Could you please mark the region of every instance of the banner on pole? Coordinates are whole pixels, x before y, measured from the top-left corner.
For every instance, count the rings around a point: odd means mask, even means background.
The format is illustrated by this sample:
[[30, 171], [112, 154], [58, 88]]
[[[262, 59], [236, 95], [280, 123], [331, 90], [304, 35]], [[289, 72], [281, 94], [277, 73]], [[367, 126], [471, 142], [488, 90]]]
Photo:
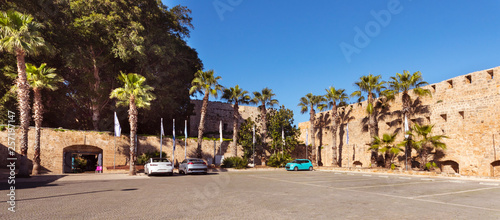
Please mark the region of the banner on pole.
[[117, 115], [115, 111], [114, 114], [114, 130], [115, 136], [119, 137], [120, 135], [121, 137], [121, 129], [119, 121], [117, 117]]
[[173, 119], [173, 150], [175, 151], [176, 144], [175, 139], [175, 119]]
[[219, 130], [220, 134], [220, 141], [222, 144], [223, 140], [223, 136], [222, 125], [222, 121], [220, 121], [220, 126]]
[[165, 134], [164, 133], [163, 122], [163, 118], [161, 118], [161, 135], [164, 136]]

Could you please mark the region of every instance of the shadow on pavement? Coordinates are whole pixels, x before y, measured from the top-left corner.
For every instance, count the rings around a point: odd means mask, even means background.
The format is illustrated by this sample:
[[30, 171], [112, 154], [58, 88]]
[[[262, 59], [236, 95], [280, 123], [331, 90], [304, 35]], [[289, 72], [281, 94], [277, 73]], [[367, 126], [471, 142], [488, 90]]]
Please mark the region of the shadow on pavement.
[[10, 186], [15, 186], [16, 189], [23, 189], [40, 187], [55, 186], [58, 184], [50, 184], [53, 182], [57, 180], [66, 176], [67, 175], [46, 175], [32, 176], [28, 178], [16, 178], [11, 180], [15, 180], [15, 183], [11, 184], [8, 183], [10, 175], [8, 174], [1, 174], [0, 177], [0, 190], [6, 190], [10, 189]]

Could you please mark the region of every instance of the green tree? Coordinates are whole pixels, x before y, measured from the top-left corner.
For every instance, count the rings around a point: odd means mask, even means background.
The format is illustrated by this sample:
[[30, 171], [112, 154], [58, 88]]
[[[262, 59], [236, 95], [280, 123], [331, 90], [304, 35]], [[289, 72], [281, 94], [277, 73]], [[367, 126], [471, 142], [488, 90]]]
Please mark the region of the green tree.
[[400, 152], [404, 152], [404, 150], [394, 143], [397, 135], [397, 133], [393, 133], [395, 134], [383, 134], [382, 138], [381, 138], [377, 136], [373, 137], [373, 141], [371, 145], [370, 150], [377, 150], [380, 152], [385, 154], [386, 167], [390, 166], [393, 170], [394, 168], [394, 159]]
[[117, 106], [121, 105], [125, 106], [129, 106], [130, 139], [130, 166], [129, 175], [136, 175], [135, 164], [134, 160], [135, 156], [134, 146], [136, 145], [135, 137], [137, 133], [137, 122], [138, 108], [149, 108], [151, 101], [155, 99], [154, 94], [150, 92], [155, 89], [145, 84], [146, 78], [140, 75], [134, 73], [124, 74], [122, 72], [118, 78], [123, 84], [123, 87], [117, 88], [112, 91], [109, 98], [117, 98]]
[[214, 96], [212, 97], [217, 98], [219, 92], [224, 88], [217, 82], [222, 78], [219, 76], [214, 76], [214, 71], [210, 70], [206, 71], [199, 70], [195, 73], [195, 77], [190, 85], [192, 85], [189, 91], [191, 95], [197, 92], [204, 95], [201, 111], [200, 119], [200, 123], [198, 129], [197, 153], [197, 157], [200, 158], [202, 157], [202, 144], [204, 128], [205, 116], [206, 115], [209, 96]]
[[[394, 93], [402, 93], [402, 111], [403, 121], [410, 123], [408, 120], [406, 120], [409, 116], [411, 110], [411, 106], [412, 100], [410, 95], [408, 94], [409, 90], [413, 89], [413, 93], [418, 97], [422, 96], [431, 95], [430, 90], [421, 88], [423, 86], [428, 84], [427, 82], [423, 81], [423, 79], [420, 71], [415, 72], [412, 74], [408, 73], [410, 72], [405, 70], [404, 69], [403, 74], [397, 73], [395, 77], [391, 77], [391, 79], [388, 83], [390, 89], [394, 91]], [[406, 146], [406, 150], [407, 154], [411, 153], [408, 146]], [[409, 123], [408, 127], [412, 127]]]
[[337, 130], [339, 125], [340, 117], [338, 111], [338, 107], [341, 106], [345, 106], [348, 99], [348, 95], [345, 93], [345, 89], [336, 89], [336, 88], [332, 86], [325, 90], [327, 91], [326, 95], [324, 96], [327, 101], [329, 107], [331, 107], [332, 111], [332, 153], [332, 165], [334, 166], [338, 166], [337, 149], [337, 145], [336, 141], [337, 137]]
[[33, 16], [10, 10], [5, 12], [0, 12], [0, 51], [5, 51], [15, 55], [17, 60], [17, 68], [18, 76], [16, 84], [17, 84], [17, 96], [20, 114], [20, 123], [21, 133], [20, 141], [21, 155], [19, 176], [29, 176], [29, 169], [27, 161], [28, 143], [28, 133], [30, 121], [29, 90], [26, 73], [25, 56], [29, 54], [36, 54], [37, 50], [45, 45], [45, 43], [39, 31], [42, 27], [42, 25], [34, 21]]
[[448, 137], [444, 135], [432, 135], [432, 130], [435, 125], [422, 125], [414, 124], [408, 132], [409, 138], [402, 142], [401, 144], [406, 146], [407, 144], [411, 146], [418, 152], [418, 156], [421, 162], [420, 167], [423, 171], [429, 164], [428, 157], [434, 150], [439, 149], [446, 149], [446, 145], [443, 141], [443, 139]]
[[34, 111], [33, 118], [35, 122], [35, 132], [36, 134], [35, 139], [33, 165], [33, 169], [32, 174], [37, 176], [40, 172], [40, 143], [41, 129], [43, 118], [42, 90], [46, 89], [54, 91], [58, 88], [57, 84], [63, 82], [63, 78], [59, 76], [55, 73], [56, 68], [50, 68], [46, 66], [46, 63], [41, 64], [39, 68], [29, 63], [27, 63], [26, 66], [27, 80], [33, 90], [34, 94], [34, 100], [33, 107]]
[[[351, 97], [358, 97], [358, 102], [362, 102], [365, 98], [362, 93], [366, 93], [367, 99], [368, 104], [366, 109], [368, 116], [368, 129], [371, 137], [378, 136], [377, 131], [377, 123], [375, 115], [374, 106], [374, 101], [377, 96], [385, 87], [385, 81], [381, 81], [381, 76], [379, 75], [375, 76], [371, 74], [367, 76], [361, 76], [359, 81], [355, 82], [354, 86], [357, 86], [359, 90], [356, 91], [351, 94]], [[374, 165], [376, 164], [377, 152], [373, 149], [371, 157], [371, 164]]]
[[[293, 126], [294, 121], [293, 117], [294, 115], [292, 110], [286, 108], [282, 105], [279, 110], [272, 108], [268, 109], [266, 118], [267, 118], [268, 137], [270, 137], [271, 141], [271, 149], [273, 150], [273, 154], [277, 159], [283, 163], [290, 158], [292, 152], [299, 143], [298, 138], [300, 135], [300, 131], [294, 124]], [[283, 133], [285, 138], [283, 142]]]
[[223, 92], [222, 99], [224, 99], [231, 103], [233, 103], [233, 152], [235, 157], [237, 157], [237, 151], [238, 131], [238, 124], [240, 116], [239, 111], [239, 104], [248, 104], [250, 100], [250, 96], [248, 95], [248, 91], [242, 90], [238, 85], [235, 86], [228, 89], [224, 89]]
[[241, 125], [239, 130], [238, 131], [238, 136], [237, 140], [238, 144], [242, 145], [243, 151], [243, 158], [250, 159], [254, 154], [253, 133], [253, 129], [255, 126], [255, 144], [257, 145], [261, 144], [261, 138], [259, 129], [256, 125], [256, 121], [255, 123], [251, 118], [247, 118]]
[[[309, 111], [310, 115], [310, 125], [312, 145], [313, 149], [315, 149], [315, 134], [316, 136], [315, 127], [315, 108], [322, 109], [326, 107], [326, 104], [323, 103], [327, 100], [322, 96], [314, 95], [312, 93], [308, 93], [306, 96], [301, 98], [299, 104], [297, 105], [301, 107], [301, 113], [303, 114]], [[318, 146], [317, 153], [315, 153], [316, 155], [316, 163], [319, 164], [321, 163], [320, 158], [320, 147], [322, 146]]]
[[259, 106], [259, 110], [262, 112], [260, 113], [261, 119], [261, 123], [260, 123], [262, 127], [261, 134], [262, 142], [261, 153], [261, 157], [264, 158], [265, 156], [265, 149], [264, 149], [267, 145], [267, 127], [266, 123], [267, 119], [267, 112], [266, 107], [273, 107], [273, 106], [278, 104], [278, 100], [273, 97], [277, 96], [273, 93], [273, 91], [267, 87], [258, 92], [258, 91], [253, 92], [254, 97], [252, 98], [251, 103], [252, 103]]

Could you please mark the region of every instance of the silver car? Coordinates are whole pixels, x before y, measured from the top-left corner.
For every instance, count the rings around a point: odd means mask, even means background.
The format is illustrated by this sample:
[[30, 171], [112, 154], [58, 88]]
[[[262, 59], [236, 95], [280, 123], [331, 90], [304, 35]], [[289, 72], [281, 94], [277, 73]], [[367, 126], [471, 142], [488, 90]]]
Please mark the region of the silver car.
[[173, 175], [173, 168], [172, 164], [168, 159], [164, 158], [160, 159], [161, 158], [150, 158], [146, 163], [144, 167], [144, 171], [147, 175], [158, 174], [164, 174]]
[[179, 166], [179, 173], [183, 174], [196, 173], [200, 173], [207, 174], [207, 170], [208, 170], [206, 162], [204, 160], [195, 158], [188, 158], [181, 162], [181, 163]]

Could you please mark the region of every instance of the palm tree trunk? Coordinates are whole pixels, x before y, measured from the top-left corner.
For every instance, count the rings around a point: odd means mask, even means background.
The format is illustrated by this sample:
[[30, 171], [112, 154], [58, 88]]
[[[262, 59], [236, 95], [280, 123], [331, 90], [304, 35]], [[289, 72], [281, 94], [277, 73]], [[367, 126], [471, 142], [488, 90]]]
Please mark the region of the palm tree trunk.
[[336, 137], [337, 137], [338, 116], [337, 109], [335, 101], [332, 108], [332, 166], [336, 167], [338, 166], [337, 149]]
[[93, 64], [93, 74], [95, 82], [94, 81], [93, 89], [94, 93], [94, 97], [91, 98], [91, 100], [92, 122], [94, 130], [99, 131], [99, 125], [100, 111], [99, 100], [98, 95], [99, 97], [100, 84], [101, 80], [99, 74], [99, 67], [98, 67], [93, 48], [92, 47], [92, 46], [90, 47]]
[[[316, 166], [318, 163], [318, 155], [319, 149], [315, 149], [316, 148], [315, 141], [315, 127], [314, 123], [315, 115], [315, 111], [313, 107], [314, 106], [310, 106], [310, 117], [311, 133], [312, 149], [313, 149], [312, 151], [315, 155], [312, 157], [316, 159], [315, 160]], [[317, 152], [315, 151], [317, 150]]]
[[[376, 123], [375, 119], [375, 115], [373, 111], [371, 112], [369, 112], [369, 122], [368, 122], [370, 137], [370, 143], [374, 142], [373, 141], [373, 137], [377, 136], [376, 131], [375, 123]], [[377, 150], [373, 149], [371, 153], [371, 161], [372, 167], [377, 165], [378, 154]], [[373, 96], [370, 92], [368, 95], [368, 102], [373, 108]]]
[[260, 107], [262, 123], [261, 121], [262, 130], [261, 135], [262, 140], [261, 153], [261, 159], [262, 165], [264, 165], [266, 156], [265, 148], [267, 145], [267, 126], [266, 122], [267, 118], [267, 113], [265, 105], [265, 103], [263, 103]]
[[202, 104], [200, 119], [200, 123], [198, 129], [197, 149], [197, 156], [198, 158], [202, 158], [202, 146], [203, 136], [205, 117], [207, 109], [208, 101], [209, 97], [209, 93], [208, 89], [205, 93]]
[[233, 107], [233, 143], [234, 155], [235, 157], [238, 156], [237, 153], [237, 142], [238, 124], [238, 117], [239, 113], [238, 102], [236, 101]]
[[29, 166], [27, 157], [28, 149], [28, 135], [30, 120], [29, 92], [29, 86], [27, 82], [27, 78], [25, 68], [25, 57], [24, 51], [20, 50], [16, 50], [16, 55], [18, 72], [17, 87], [18, 87], [17, 92], [19, 106], [20, 116], [20, 131], [21, 135], [20, 140], [20, 148], [21, 152], [20, 163], [20, 169], [18, 175], [20, 177], [29, 177]]
[[[402, 96], [403, 114], [403, 121], [405, 118], [408, 119], [410, 106], [411, 99], [407, 92], [405, 91]], [[410, 164], [410, 169], [411, 167], [411, 149], [407, 143], [405, 146], [406, 164]], [[408, 127], [410, 127], [409, 120], [408, 122]], [[403, 128], [402, 130], [406, 132], [404, 127]], [[403, 126], [406, 126], [404, 124], [403, 122]]]
[[129, 110], [129, 114], [130, 132], [130, 164], [129, 175], [136, 175], [136, 171], [135, 162], [134, 157], [135, 159], [135, 148], [136, 142], [135, 137], [137, 133], [137, 117], [138, 113], [137, 108], [135, 103], [135, 99], [134, 95], [130, 96]]
[[41, 89], [37, 88], [34, 88], [34, 105], [33, 109], [34, 111], [34, 115], [33, 117], [35, 121], [35, 134], [36, 132], [34, 149], [33, 166], [32, 175], [36, 175], [40, 174], [40, 144], [41, 128], [43, 117], [43, 107], [42, 102]]

